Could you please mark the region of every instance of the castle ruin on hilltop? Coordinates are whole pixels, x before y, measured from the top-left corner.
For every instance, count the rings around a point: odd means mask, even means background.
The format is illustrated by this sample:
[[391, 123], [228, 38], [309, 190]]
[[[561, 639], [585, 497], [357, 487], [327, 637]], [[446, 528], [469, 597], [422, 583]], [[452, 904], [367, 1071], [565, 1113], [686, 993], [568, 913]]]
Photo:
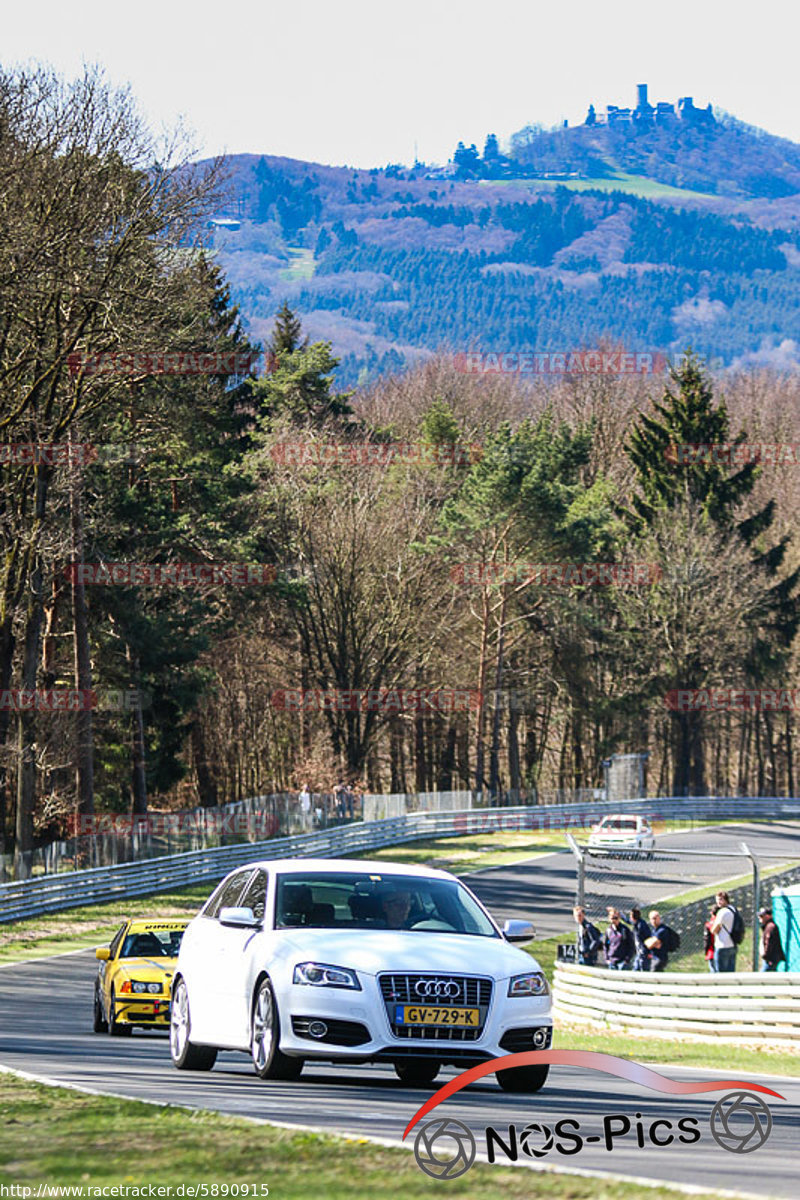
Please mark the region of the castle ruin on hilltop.
[[692, 97], [682, 97], [678, 99], [677, 106], [669, 102], [659, 102], [654, 106], [648, 102], [648, 84], [637, 84], [637, 102], [635, 108], [621, 107], [611, 104], [606, 105], [606, 114], [597, 114], [594, 105], [590, 105], [584, 125], [588, 126], [605, 125], [611, 126], [634, 125], [642, 126], [667, 124], [678, 120], [695, 124], [715, 123], [711, 103], [705, 108], [695, 108]]

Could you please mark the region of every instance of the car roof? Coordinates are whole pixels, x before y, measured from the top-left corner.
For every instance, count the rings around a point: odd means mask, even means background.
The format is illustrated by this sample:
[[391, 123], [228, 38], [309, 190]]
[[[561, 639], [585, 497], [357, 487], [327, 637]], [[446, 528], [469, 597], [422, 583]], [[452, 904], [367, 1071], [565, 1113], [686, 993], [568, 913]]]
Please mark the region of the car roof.
[[291, 874], [311, 871], [332, 874], [348, 874], [355, 873], [384, 876], [393, 875], [415, 876], [425, 878], [453, 879], [451, 873], [437, 869], [409, 864], [357, 859], [293, 858], [267, 860], [246, 864], [251, 869], [258, 868], [278, 874]]

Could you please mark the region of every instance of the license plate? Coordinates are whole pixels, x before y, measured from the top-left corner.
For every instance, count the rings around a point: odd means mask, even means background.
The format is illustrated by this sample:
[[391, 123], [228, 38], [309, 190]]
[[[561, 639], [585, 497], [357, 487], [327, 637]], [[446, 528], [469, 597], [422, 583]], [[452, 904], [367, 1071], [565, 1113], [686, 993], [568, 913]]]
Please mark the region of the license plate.
[[461, 1008], [449, 1006], [433, 1006], [397, 1005], [395, 1020], [397, 1025], [445, 1026], [475, 1028], [480, 1028], [480, 1008]]

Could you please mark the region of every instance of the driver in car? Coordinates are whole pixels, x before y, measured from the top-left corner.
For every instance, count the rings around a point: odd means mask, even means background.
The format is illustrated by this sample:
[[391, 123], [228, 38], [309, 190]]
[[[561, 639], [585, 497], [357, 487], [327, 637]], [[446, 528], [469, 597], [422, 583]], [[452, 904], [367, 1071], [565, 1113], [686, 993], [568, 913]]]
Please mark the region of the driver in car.
[[389, 890], [381, 896], [381, 911], [388, 929], [403, 929], [408, 927], [407, 923], [410, 914], [412, 898], [409, 892], [401, 890]]

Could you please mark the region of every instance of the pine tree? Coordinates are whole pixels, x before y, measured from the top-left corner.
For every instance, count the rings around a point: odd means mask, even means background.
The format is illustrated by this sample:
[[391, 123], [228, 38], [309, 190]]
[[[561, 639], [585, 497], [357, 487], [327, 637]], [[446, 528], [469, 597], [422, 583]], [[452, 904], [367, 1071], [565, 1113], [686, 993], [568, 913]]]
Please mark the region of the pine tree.
[[276, 315], [274, 328], [267, 348], [275, 358], [280, 359], [281, 355], [294, 353], [297, 349], [304, 349], [308, 344], [308, 339], [302, 340], [302, 321], [289, 307], [285, 301]]
[[[775, 517], [775, 501], [746, 516], [741, 510], [754, 488], [761, 469], [754, 460], [731, 466], [736, 448], [747, 443], [744, 429], [731, 438], [729, 414], [723, 400], [715, 404], [713, 391], [697, 357], [689, 351], [671, 377], [677, 389], [666, 388], [661, 402], [654, 405], [657, 416], [641, 415], [625, 448], [636, 470], [637, 489], [627, 516], [638, 533], [654, 528], [668, 511], [699, 512], [711, 528], [740, 541], [750, 554], [751, 563], [763, 580], [764, 597], [763, 614], [749, 631], [749, 649], [740, 667], [749, 685], [768, 681], [775, 684], [778, 672], [786, 665], [791, 645], [800, 624], [800, 568], [779, 579], [790, 540], [789, 534], [770, 545], [766, 539]], [[706, 786], [701, 711], [673, 713], [675, 734], [674, 794], [705, 794]], [[690, 689], [708, 685], [705, 677], [673, 679], [673, 687]]]

